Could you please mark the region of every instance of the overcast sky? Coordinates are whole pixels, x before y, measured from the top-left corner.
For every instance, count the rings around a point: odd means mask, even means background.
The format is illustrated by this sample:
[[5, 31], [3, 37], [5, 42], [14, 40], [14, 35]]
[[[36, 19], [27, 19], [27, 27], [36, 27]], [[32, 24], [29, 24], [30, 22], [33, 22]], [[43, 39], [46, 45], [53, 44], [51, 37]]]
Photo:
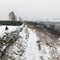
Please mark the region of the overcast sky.
[[14, 11], [15, 13], [19, 18], [20, 15], [23, 19], [32, 20], [43, 19], [41, 18], [45, 19], [43, 18], [48, 19], [60, 19], [60, 0], [0, 0], [0, 19], [8, 19], [8, 16], [9, 12]]

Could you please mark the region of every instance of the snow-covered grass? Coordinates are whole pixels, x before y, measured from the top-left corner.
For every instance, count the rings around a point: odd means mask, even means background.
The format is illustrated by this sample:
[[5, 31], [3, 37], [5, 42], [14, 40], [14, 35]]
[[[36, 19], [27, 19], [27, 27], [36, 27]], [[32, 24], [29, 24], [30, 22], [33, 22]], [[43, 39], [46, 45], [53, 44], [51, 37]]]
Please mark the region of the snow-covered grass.
[[[22, 31], [19, 32], [19, 34], [20, 38], [15, 41], [12, 46], [9, 47], [9, 49], [7, 49], [5, 56], [6, 60], [14, 60], [12, 59], [17, 60], [53, 60], [52, 55], [51, 57], [51, 50], [56, 48], [52, 47], [50, 47], [50, 46], [45, 44], [44, 42], [43, 44], [43, 40], [41, 43], [42, 38], [44, 41], [47, 41], [44, 39], [46, 38], [47, 40], [51, 40], [51, 38], [50, 37], [46, 37], [45, 33], [43, 35], [41, 32], [41, 36], [39, 38], [36, 34], [36, 31], [31, 29], [27, 27], [28, 26], [23, 24], [22, 26], [8, 26], [9, 30], [5, 30], [5, 27], [7, 26], [0, 26], [0, 37], [4, 37], [2, 36], [6, 33], [4, 32], [9, 32], [9, 33], [13, 31], [18, 30], [19, 31], [22, 27]], [[55, 47], [57, 48], [57, 53], [59, 54], [60, 53], [60, 49], [58, 45], [57, 47], [55, 43]], [[41, 41], [37, 44], [37, 41], [39, 40]], [[43, 38], [41, 37], [44, 36], [45, 38]], [[38, 46], [39, 43], [41, 45], [39, 46]], [[39, 47], [41, 48], [39, 51]], [[52, 54], [54, 54], [54, 50], [53, 53]], [[59, 40], [60, 42], [60, 37]], [[49, 43], [50, 43], [50, 42], [49, 41]], [[4, 60], [5, 60], [5, 59], [4, 58]], [[59, 56], [60, 56], [60, 55], [59, 55]]]
[[17, 28], [17, 26], [7, 26], [8, 28], [8, 30], [5, 30], [6, 26], [0, 26], [0, 37], [4, 37], [2, 36], [6, 33], [4, 32], [9, 32], [9, 33], [16, 30]]
[[21, 26], [7, 26], [8, 28], [8, 30], [5, 30], [6, 26], [5, 25], [1, 25], [0, 28], [0, 37], [4, 37], [2, 36], [6, 33], [4, 32], [9, 33], [18, 29], [22, 28], [24, 25], [23, 23]]

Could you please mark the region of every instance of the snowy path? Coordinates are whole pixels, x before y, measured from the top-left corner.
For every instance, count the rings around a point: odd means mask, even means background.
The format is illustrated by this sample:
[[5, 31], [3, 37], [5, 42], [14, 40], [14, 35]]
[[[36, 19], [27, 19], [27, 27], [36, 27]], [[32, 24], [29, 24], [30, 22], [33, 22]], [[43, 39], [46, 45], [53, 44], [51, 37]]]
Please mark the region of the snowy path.
[[[6, 60], [11, 60], [14, 59], [14, 60], [53, 60], [53, 58], [51, 57], [51, 52], [53, 51], [51, 49], [52, 49], [52, 47], [50, 47], [49, 45], [46, 45], [46, 43], [43, 43], [45, 39], [45, 42], [46, 42], [46, 38], [47, 40], [52, 41], [52, 39], [49, 36], [47, 36], [47, 34], [45, 34], [44, 32], [43, 33], [41, 31], [38, 31], [38, 34], [40, 34], [38, 38], [38, 35], [36, 35], [37, 32], [36, 31], [29, 28], [27, 26], [24, 26], [24, 25], [21, 26], [20, 27], [14, 26], [14, 27], [13, 26], [8, 26], [9, 30], [5, 31], [5, 28], [6, 26], [2, 26], [0, 27], [0, 37], [3, 37], [5, 33], [5, 32], [11, 32], [11, 31], [14, 31], [18, 29], [19, 30], [20, 28], [23, 28], [23, 30], [20, 32], [19, 36], [21, 36], [21, 38], [17, 40], [7, 51], [6, 53], [7, 55], [6, 56], [9, 56], [4, 58], [4, 59], [6, 58]], [[41, 41], [39, 43], [41, 43], [41, 45], [40, 45], [41, 49], [39, 50], [38, 44], [37, 41]], [[58, 49], [60, 46], [58, 46]], [[44, 39], [43, 37], [45, 37]], [[22, 52], [24, 50], [24, 52]], [[22, 56], [20, 56], [22, 54]], [[12, 57], [11, 59], [10, 57]], [[22, 49], [20, 50], [20, 49]], [[40, 33], [39, 33], [40, 32]], [[17, 53], [17, 54], [16, 53]], [[60, 53], [59, 53], [60, 54]], [[59, 55], [60, 56], [60, 55]]]
[[28, 30], [30, 33], [28, 41], [28, 45], [26, 51], [24, 55], [26, 56], [26, 60], [40, 60], [39, 57], [39, 53], [36, 41], [38, 40], [37, 36], [36, 36], [35, 32], [34, 32], [29, 29]]

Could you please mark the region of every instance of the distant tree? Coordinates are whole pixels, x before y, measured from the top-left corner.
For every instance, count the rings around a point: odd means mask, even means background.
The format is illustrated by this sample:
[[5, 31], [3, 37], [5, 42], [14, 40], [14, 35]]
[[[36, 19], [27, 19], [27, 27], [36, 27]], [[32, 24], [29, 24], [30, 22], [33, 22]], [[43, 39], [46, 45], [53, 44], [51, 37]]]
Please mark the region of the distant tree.
[[23, 18], [19, 17], [19, 21], [22, 21], [22, 19]]
[[9, 13], [9, 20], [14, 21], [16, 20], [16, 16], [14, 12], [13, 11]]

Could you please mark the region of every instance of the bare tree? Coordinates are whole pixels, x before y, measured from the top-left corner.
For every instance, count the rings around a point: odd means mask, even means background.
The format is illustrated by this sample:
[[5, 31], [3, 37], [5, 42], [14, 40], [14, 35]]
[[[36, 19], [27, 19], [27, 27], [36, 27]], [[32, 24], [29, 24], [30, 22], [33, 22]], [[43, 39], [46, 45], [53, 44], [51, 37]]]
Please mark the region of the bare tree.
[[9, 13], [9, 20], [14, 21], [16, 20], [16, 16], [14, 12], [13, 11]]
[[22, 19], [23, 18], [19, 17], [19, 21], [22, 21]]

